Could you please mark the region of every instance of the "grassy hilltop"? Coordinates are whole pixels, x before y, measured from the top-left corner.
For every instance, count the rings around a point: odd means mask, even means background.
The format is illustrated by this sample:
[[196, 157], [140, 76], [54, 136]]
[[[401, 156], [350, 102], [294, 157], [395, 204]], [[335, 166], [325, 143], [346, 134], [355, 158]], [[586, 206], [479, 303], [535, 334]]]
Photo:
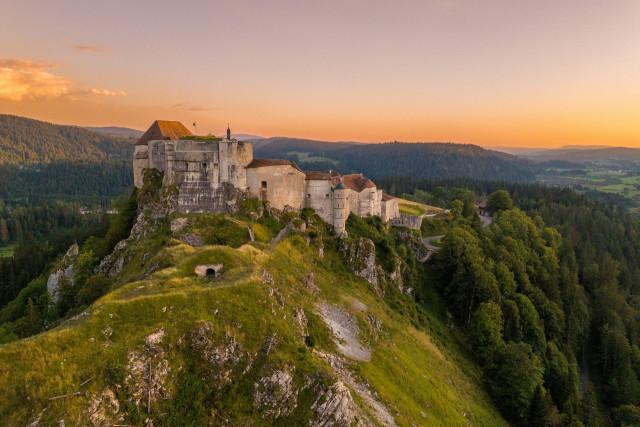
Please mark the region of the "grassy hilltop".
[[[0, 419], [3, 425], [24, 425], [38, 420], [40, 425], [56, 425], [63, 419], [67, 425], [142, 425], [152, 420], [154, 425], [461, 425], [493, 426], [506, 425], [483, 389], [479, 371], [460, 344], [435, 293], [429, 289], [429, 279], [409, 249], [411, 236], [400, 236], [375, 221], [349, 220], [350, 238], [342, 242], [332, 237], [318, 217], [307, 211], [301, 215], [263, 212], [260, 207], [236, 216], [213, 215], [161, 216], [112, 255], [126, 260], [112, 277], [112, 290], [75, 317], [44, 333], [0, 346]], [[360, 243], [363, 236], [384, 243], [375, 247], [376, 277], [375, 286], [353, 273], [350, 267], [363, 261], [344, 254], [371, 257]], [[223, 263], [223, 275], [213, 280], [194, 275], [195, 265]], [[269, 243], [287, 223], [290, 231], [278, 244]], [[417, 304], [409, 291], [420, 293], [427, 304]], [[248, 227], [256, 240], [250, 241]]]

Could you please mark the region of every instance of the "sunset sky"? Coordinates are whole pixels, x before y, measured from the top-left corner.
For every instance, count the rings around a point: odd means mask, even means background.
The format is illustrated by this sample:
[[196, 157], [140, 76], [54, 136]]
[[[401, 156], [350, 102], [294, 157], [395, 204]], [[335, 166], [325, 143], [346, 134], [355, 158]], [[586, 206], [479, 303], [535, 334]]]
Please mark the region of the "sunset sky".
[[567, 0], [563, 1], [473, 0], [344, 0], [182, 1], [0, 0], [0, 111], [59, 123], [146, 128], [154, 118], [180, 120], [189, 125], [197, 121], [199, 133], [221, 133], [229, 121], [234, 131], [269, 136], [283, 135], [331, 140], [386, 141], [450, 141], [492, 146], [556, 146], [570, 144], [599, 144], [640, 146], [640, 0]]

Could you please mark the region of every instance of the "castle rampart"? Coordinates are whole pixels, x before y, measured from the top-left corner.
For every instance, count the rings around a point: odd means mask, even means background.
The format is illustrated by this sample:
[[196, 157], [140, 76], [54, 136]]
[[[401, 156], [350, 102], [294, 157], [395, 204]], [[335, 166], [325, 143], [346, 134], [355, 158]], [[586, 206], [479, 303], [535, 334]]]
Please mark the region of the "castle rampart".
[[134, 184], [141, 188], [144, 169], [154, 168], [164, 173], [163, 184], [175, 186], [178, 191], [178, 209], [184, 212], [234, 212], [237, 208], [239, 199], [247, 194], [266, 202], [278, 209], [292, 208], [298, 210], [304, 207], [313, 208], [322, 219], [333, 226], [337, 234], [344, 234], [347, 220], [350, 213], [362, 216], [383, 215], [386, 222], [400, 215], [390, 196], [383, 197], [383, 192], [370, 180], [360, 174], [341, 175], [334, 171], [322, 172], [304, 172], [289, 160], [273, 159], [254, 159], [252, 144], [232, 139], [228, 128], [226, 139], [195, 136], [179, 122], [155, 121], [136, 144], [133, 158]]

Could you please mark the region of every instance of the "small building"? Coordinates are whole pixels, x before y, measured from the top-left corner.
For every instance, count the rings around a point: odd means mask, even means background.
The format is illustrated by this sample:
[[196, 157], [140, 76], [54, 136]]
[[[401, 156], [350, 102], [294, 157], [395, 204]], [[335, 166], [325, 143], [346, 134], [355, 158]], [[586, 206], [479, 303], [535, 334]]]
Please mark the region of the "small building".
[[351, 190], [348, 195], [349, 211], [357, 215], [365, 217], [367, 216], [380, 215], [382, 195], [383, 191], [378, 189], [373, 181], [365, 177], [361, 174], [342, 175], [342, 181], [346, 188]]
[[388, 222], [395, 218], [400, 217], [399, 207], [397, 198], [393, 197], [386, 193], [383, 193], [381, 200], [381, 209], [380, 216], [384, 222]]
[[286, 206], [298, 210], [303, 207], [305, 173], [289, 160], [275, 159], [255, 159], [246, 167], [247, 181], [247, 189], [250, 195], [262, 201], [268, 201], [272, 207], [283, 210]]

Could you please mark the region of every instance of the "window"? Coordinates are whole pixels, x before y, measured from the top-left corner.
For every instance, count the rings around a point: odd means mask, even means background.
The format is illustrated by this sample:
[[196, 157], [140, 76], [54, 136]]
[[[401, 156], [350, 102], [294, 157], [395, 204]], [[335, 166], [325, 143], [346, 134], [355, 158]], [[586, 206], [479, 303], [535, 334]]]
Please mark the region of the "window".
[[261, 187], [262, 189], [266, 189], [267, 187], [267, 183], [266, 181], [262, 181], [261, 183]]
[[325, 194], [325, 198], [329, 198], [329, 194], [327, 194], [329, 193]]
[[307, 198], [310, 198], [311, 196], [311, 194], [309, 193], [307, 193]]
[[206, 169], [207, 167], [207, 163], [202, 163], [202, 168]]

